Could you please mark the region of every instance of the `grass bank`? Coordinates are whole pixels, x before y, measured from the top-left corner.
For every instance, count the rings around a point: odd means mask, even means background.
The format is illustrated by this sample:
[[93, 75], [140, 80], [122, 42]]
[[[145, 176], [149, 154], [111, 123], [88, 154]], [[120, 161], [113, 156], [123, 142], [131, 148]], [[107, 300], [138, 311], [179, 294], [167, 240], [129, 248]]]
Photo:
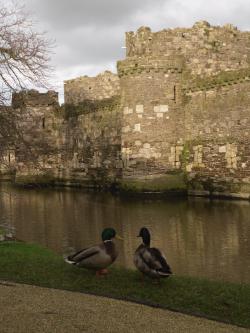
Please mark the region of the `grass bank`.
[[246, 327], [250, 327], [250, 285], [243, 285], [221, 282], [216, 282], [195, 278], [175, 276], [162, 281], [160, 285], [154, 285], [151, 280], [146, 280], [142, 285], [138, 272], [122, 269], [112, 268], [108, 276], [101, 278], [97, 278], [89, 271], [66, 264], [61, 257], [48, 250], [35, 245], [18, 242], [2, 242], [0, 245], [0, 279], [41, 286], [74, 291], [91, 293], [140, 302], [186, 313], [194, 314], [221, 321]]

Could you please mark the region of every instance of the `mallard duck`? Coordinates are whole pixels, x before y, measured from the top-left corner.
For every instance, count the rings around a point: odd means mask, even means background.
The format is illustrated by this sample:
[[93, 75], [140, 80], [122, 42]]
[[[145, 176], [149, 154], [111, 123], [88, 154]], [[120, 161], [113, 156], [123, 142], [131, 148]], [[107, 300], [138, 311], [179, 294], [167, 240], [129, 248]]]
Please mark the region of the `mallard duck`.
[[105, 269], [114, 262], [117, 257], [118, 253], [116, 249], [115, 245], [112, 238], [123, 239], [117, 235], [115, 230], [112, 228], [107, 228], [103, 230], [101, 237], [103, 242], [101, 244], [89, 247], [81, 250], [65, 258], [65, 261], [70, 264], [89, 269], [96, 270], [96, 276], [106, 274], [109, 272]]
[[136, 250], [134, 256], [134, 263], [138, 270], [144, 274], [153, 278], [162, 278], [167, 277], [172, 274], [170, 267], [167, 263], [164, 255], [159, 249], [150, 247], [150, 233], [147, 228], [143, 227], [140, 231], [139, 235], [136, 237], [142, 237], [142, 243]]

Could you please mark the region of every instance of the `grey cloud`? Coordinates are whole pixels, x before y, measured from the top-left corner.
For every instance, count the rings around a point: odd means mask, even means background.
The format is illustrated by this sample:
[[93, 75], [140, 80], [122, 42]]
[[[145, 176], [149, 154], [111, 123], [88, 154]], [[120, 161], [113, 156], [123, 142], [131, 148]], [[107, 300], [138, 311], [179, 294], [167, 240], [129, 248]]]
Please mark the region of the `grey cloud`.
[[219, 0], [221, 1], [215, 0], [203, 1], [193, 0], [188, 2], [183, 0], [179, 0], [179, 5], [175, 6], [172, 2], [168, 7], [173, 21], [175, 26], [188, 26], [193, 25], [194, 22], [202, 20], [206, 20], [213, 25], [223, 25], [226, 23], [231, 23], [238, 26], [241, 29], [250, 29], [249, 15], [250, 11], [250, 2], [247, 0]]
[[33, 12], [43, 29], [47, 29], [51, 37], [56, 39], [57, 46], [54, 51], [53, 62], [57, 67], [56, 76], [58, 80], [66, 79], [82, 75], [96, 75], [97, 71], [102, 71], [111, 67], [115, 68], [116, 61], [123, 58], [125, 52], [121, 48], [124, 44], [125, 31], [135, 30], [142, 25], [150, 26], [154, 32], [168, 27], [191, 26], [198, 20], [206, 20], [215, 25], [229, 23], [236, 25], [241, 29], [250, 29], [249, 15], [250, 11], [250, 4], [249, 0], [179, 0], [23, 0], [27, 4], [27, 8]]
[[164, 4], [167, 0], [158, 0], [157, 2], [153, 0], [74, 0], [42, 0], [27, 0], [31, 9], [38, 13], [39, 16], [49, 25], [54, 28], [65, 30], [80, 26], [103, 26], [120, 25], [129, 21], [134, 14], [139, 10], [150, 10], [151, 7], [158, 7]]
[[121, 48], [124, 43], [124, 32], [118, 30], [114, 32], [112, 29], [106, 29], [100, 32], [99, 32], [94, 29], [83, 29], [78, 30], [75, 34], [73, 39], [70, 32], [65, 35], [61, 35], [59, 40], [57, 42], [58, 46], [56, 52], [56, 58], [59, 63], [66, 66], [72, 64], [76, 65], [85, 64], [95, 64], [99, 65], [102, 63], [119, 60], [124, 57], [124, 50]]

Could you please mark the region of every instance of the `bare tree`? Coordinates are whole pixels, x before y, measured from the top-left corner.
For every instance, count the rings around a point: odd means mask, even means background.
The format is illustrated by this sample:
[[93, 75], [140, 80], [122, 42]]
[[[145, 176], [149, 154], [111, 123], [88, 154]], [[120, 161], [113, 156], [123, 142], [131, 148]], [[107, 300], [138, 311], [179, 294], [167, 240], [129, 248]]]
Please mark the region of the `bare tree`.
[[46, 87], [46, 83], [50, 70], [49, 64], [52, 42], [47, 38], [45, 34], [34, 31], [32, 20], [29, 19], [22, 6], [13, 3], [10, 7], [5, 7], [3, 4], [3, 0], [0, 0], [0, 74], [0, 83], [1, 87], [0, 98], [0, 105], [6, 104], [6, 99], [7, 101], [11, 92], [26, 88], [32, 83], [33, 86], [42, 87]]
[[6, 148], [10, 147], [13, 149], [16, 143], [20, 145], [21, 140], [27, 147], [27, 143], [23, 139], [22, 129], [18, 125], [18, 120], [20, 120], [20, 114], [16, 113], [8, 106], [11, 98], [11, 93], [32, 87], [41, 87], [46, 88], [48, 79], [51, 72], [51, 68], [49, 64], [50, 56], [53, 45], [53, 42], [47, 38], [45, 33], [41, 33], [34, 30], [34, 23], [21, 4], [13, 3], [5, 5], [4, 0], [0, 0], [0, 163], [4, 164]]

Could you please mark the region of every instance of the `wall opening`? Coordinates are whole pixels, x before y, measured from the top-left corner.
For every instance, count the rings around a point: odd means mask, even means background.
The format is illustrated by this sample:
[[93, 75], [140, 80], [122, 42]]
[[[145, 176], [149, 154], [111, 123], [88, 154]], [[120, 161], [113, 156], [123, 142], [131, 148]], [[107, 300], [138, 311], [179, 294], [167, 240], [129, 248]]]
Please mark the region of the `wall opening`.
[[176, 87], [174, 84], [173, 91], [173, 99], [175, 103], [176, 101]]

